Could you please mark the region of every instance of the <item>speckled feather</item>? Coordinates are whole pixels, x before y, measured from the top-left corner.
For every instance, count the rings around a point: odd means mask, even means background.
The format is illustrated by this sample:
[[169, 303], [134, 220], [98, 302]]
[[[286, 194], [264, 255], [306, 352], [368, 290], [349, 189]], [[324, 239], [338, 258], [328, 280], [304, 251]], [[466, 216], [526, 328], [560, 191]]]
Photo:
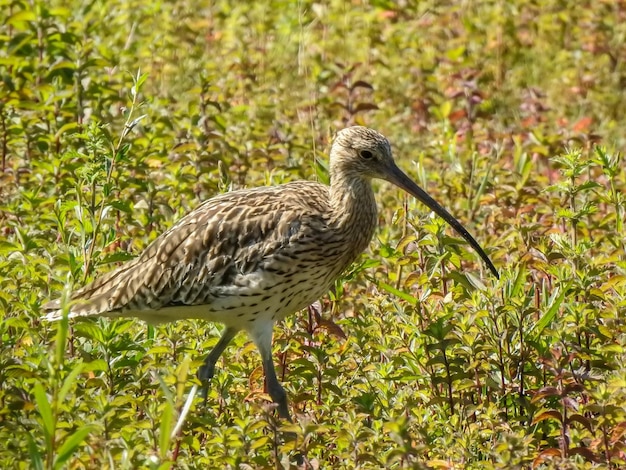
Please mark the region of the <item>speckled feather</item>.
[[[274, 321], [307, 306], [326, 293], [333, 282], [367, 246], [376, 226], [376, 205], [369, 181], [352, 181], [350, 171], [345, 170], [336, 172], [332, 187], [308, 181], [299, 181], [278, 186], [239, 190], [217, 196], [203, 203], [155, 240], [140, 256], [73, 293], [70, 317], [99, 315], [106, 316], [135, 316], [152, 323], [188, 318], [199, 318], [220, 322], [238, 329], [249, 329], [256, 320]], [[45, 304], [49, 320], [60, 319], [59, 301]], [[375, 143], [388, 148], [388, 142], [378, 134]], [[335, 167], [340, 166], [340, 159], [334, 159]]]

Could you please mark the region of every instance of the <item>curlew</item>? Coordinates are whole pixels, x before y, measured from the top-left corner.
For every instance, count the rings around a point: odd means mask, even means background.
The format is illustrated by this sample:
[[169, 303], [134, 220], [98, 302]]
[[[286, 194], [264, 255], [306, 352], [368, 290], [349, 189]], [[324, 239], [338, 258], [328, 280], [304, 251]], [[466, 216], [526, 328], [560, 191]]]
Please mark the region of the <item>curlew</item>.
[[[324, 295], [336, 279], [369, 244], [377, 225], [377, 208], [371, 183], [372, 177], [387, 180], [411, 194], [444, 219], [475, 249], [497, 278], [497, 270], [481, 247], [460, 223], [395, 165], [389, 141], [383, 135], [371, 129], [355, 126], [340, 131], [333, 142], [330, 153], [330, 186], [308, 181], [298, 181], [271, 187], [237, 190], [208, 199], [151, 243], [140, 256], [103, 275], [71, 295], [68, 317], [98, 316], [115, 317], [137, 317], [153, 324], [191, 318], [223, 323], [225, 328], [221, 337], [198, 371], [198, 378], [205, 384], [213, 377], [216, 362], [238, 331], [245, 330], [257, 346], [261, 357], [268, 391], [282, 418], [290, 419], [286, 393], [277, 378], [271, 355], [273, 325], [287, 315], [303, 309]], [[59, 299], [43, 305], [48, 320], [59, 320], [63, 315]]]

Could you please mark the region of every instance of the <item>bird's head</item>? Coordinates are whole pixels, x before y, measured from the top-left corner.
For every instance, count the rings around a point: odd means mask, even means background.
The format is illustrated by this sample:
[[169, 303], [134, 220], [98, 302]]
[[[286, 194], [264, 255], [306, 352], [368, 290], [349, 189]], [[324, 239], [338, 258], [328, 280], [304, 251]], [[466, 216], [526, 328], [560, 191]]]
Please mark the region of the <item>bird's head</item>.
[[361, 179], [367, 179], [376, 178], [387, 179], [387, 175], [396, 167], [393, 157], [390, 144], [386, 137], [374, 130], [360, 126], [354, 126], [339, 131], [334, 140], [331, 150], [331, 176]]
[[365, 127], [354, 126], [339, 131], [333, 142], [330, 155], [331, 180], [338, 179], [348, 184], [352, 181], [361, 181], [376, 178], [383, 179], [401, 188], [422, 202], [453, 227], [478, 253], [496, 277], [500, 276], [491, 261], [484, 251], [462, 224], [422, 189], [401, 170], [397, 166], [394, 161], [389, 141], [383, 135], [376, 131]]

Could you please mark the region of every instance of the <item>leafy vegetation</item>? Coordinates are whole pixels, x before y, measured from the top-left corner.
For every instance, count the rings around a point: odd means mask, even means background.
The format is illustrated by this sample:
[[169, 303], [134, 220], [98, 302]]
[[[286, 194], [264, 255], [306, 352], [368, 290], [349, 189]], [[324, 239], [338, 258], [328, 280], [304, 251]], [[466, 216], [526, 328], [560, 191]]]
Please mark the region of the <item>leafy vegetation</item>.
[[[298, 465], [308, 468], [623, 468], [626, 464], [626, 266], [624, 225], [626, 177], [623, 159], [626, 87], [626, 2], [620, 1], [533, 0], [464, 2], [416, 1], [245, 2], [180, 0], [176, 2], [2, 0], [0, 4], [0, 169], [0, 468], [286, 468]], [[229, 189], [306, 178], [327, 181], [326, 154], [333, 131], [354, 122], [378, 129], [391, 139], [399, 164], [465, 224], [489, 252], [502, 274], [497, 282], [449, 228], [395, 188], [376, 182], [382, 222], [370, 249], [322, 302], [285, 321], [275, 333], [275, 357], [297, 419], [289, 427], [278, 421], [264, 392], [260, 360], [246, 337], [241, 334], [226, 352], [205, 401], [196, 397], [180, 432], [173, 431], [202, 357], [217, 340], [220, 326], [192, 320], [153, 328], [132, 320], [45, 323], [39, 307], [142, 251], [149, 242], [200, 201]]]

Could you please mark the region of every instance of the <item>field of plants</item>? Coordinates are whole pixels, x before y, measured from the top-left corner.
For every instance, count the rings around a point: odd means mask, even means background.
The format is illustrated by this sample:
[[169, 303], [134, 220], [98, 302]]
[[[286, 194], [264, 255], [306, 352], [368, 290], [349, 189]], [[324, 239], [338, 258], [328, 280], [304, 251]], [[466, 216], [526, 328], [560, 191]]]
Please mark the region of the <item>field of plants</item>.
[[[0, 0], [0, 335], [0, 468], [73, 469], [263, 469], [613, 469], [626, 468], [626, 163], [621, 155], [626, 147], [626, 0], [373, 0], [285, 1]], [[203, 200], [230, 190], [304, 179], [328, 182], [328, 147], [336, 131], [354, 123], [375, 128], [390, 138], [398, 165], [463, 223], [486, 250], [501, 274], [498, 281], [475, 253], [445, 222], [395, 187], [375, 180], [380, 225], [368, 250], [318, 303], [278, 324], [274, 337], [274, 362], [289, 397], [294, 423], [280, 421], [265, 390], [260, 358], [253, 343], [242, 333], [225, 352], [205, 399], [196, 396], [180, 430], [175, 427], [205, 354], [216, 344], [223, 326], [194, 319], [154, 327], [133, 319], [95, 319], [45, 322], [41, 307], [139, 254], [150, 242]]]

